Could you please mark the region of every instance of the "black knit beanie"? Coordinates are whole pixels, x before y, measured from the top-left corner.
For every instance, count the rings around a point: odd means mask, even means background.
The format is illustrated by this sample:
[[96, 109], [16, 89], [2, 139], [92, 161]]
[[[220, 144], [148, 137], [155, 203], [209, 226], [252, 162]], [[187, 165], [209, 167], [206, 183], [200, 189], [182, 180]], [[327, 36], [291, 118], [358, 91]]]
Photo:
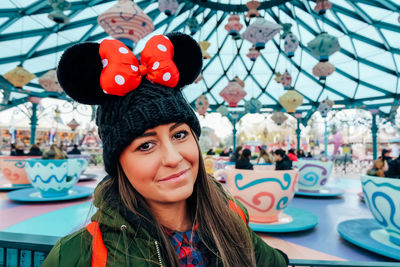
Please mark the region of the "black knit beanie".
[[182, 122], [188, 124], [198, 138], [201, 132], [200, 124], [194, 112], [181, 93], [180, 89], [184, 86], [193, 82], [199, 74], [202, 66], [202, 56], [199, 44], [188, 35], [180, 33], [166, 34], [174, 48], [173, 60], [179, 72], [179, 81], [174, 88], [161, 85], [150, 81], [143, 77], [138, 87], [121, 96], [117, 96], [105, 93], [104, 89], [100, 86], [100, 76], [104, 64], [99, 54], [99, 43], [84, 43], [75, 45], [67, 49], [61, 57], [57, 70], [57, 74], [60, 85], [69, 96], [80, 103], [98, 105], [96, 122], [99, 129], [99, 135], [103, 143], [103, 157], [106, 172], [112, 177], [116, 177], [118, 160], [121, 153], [135, 138], [143, 134], [147, 130], [165, 124], [176, 122]]

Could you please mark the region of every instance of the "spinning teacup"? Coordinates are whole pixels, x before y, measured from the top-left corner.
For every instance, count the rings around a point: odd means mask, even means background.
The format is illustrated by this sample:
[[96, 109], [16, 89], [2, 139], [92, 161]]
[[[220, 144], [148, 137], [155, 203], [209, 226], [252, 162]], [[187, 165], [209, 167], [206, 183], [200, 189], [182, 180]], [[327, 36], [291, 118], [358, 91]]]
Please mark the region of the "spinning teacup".
[[2, 171], [4, 177], [14, 186], [16, 186], [29, 185], [30, 183], [25, 169], [26, 159], [34, 158], [38, 158], [40, 157], [24, 156], [5, 156], [0, 158], [1, 171]]
[[232, 167], [228, 167], [218, 173], [226, 177], [226, 186], [228, 190], [233, 196], [244, 204], [249, 213], [249, 218], [250, 222], [259, 223], [267, 223], [278, 222], [280, 213], [288, 206], [295, 193], [295, 186], [297, 182], [298, 170], [276, 171], [269, 166], [259, 166], [253, 170], [248, 170], [236, 169]]
[[29, 179], [34, 187], [40, 192], [43, 197], [58, 197], [67, 195], [69, 190], [76, 184], [82, 171], [82, 166], [79, 159], [60, 159], [56, 160], [46, 159], [28, 159], [26, 162], [26, 171]]
[[324, 184], [325, 185], [332, 172], [333, 164], [330, 160], [325, 162], [316, 160], [300, 160], [296, 162], [293, 162], [295, 167], [297, 167], [299, 172], [298, 187], [299, 191], [312, 192], [318, 192]]
[[377, 221], [389, 234], [389, 240], [400, 248], [400, 205], [399, 207], [400, 199], [400, 179], [392, 178], [386, 178], [375, 176], [362, 175], [361, 178], [362, 187], [366, 204], [374, 217]]

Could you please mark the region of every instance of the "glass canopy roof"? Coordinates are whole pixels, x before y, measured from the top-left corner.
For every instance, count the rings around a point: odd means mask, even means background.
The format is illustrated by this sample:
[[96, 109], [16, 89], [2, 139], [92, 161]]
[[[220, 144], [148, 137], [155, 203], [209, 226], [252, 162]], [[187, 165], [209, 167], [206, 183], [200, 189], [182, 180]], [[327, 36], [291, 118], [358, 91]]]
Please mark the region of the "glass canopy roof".
[[[192, 36], [198, 41], [208, 40], [211, 44], [207, 51], [212, 58], [204, 60], [203, 79], [199, 82], [184, 88], [184, 93], [193, 106], [196, 100], [202, 93], [206, 94], [212, 110], [225, 103], [219, 93], [231, 79], [237, 76], [245, 82], [246, 100], [257, 97], [262, 103], [265, 111], [284, 110], [277, 100], [286, 91], [274, 79], [276, 73], [288, 70], [293, 78], [292, 86], [305, 97], [303, 103], [298, 109], [306, 119], [311, 117], [321, 101], [327, 98], [334, 101], [336, 108], [368, 107], [378, 105], [382, 115], [389, 113], [397, 108], [400, 88], [400, 26], [399, 22], [400, 4], [399, 0], [330, 0], [333, 6], [323, 16], [314, 11], [315, 1], [297, 0], [278, 0], [262, 1], [258, 10], [263, 18], [271, 22], [293, 24], [292, 31], [299, 39], [300, 45], [293, 58], [288, 58], [283, 49], [283, 41], [278, 34], [268, 42], [258, 58], [253, 62], [246, 56], [252, 44], [245, 39], [234, 40], [224, 28], [230, 14], [237, 13], [245, 29], [255, 20], [246, 18], [247, 9], [245, 0], [214, 0], [210, 1], [188, 0], [178, 0], [179, 6], [177, 13], [169, 17], [158, 10], [158, 0], [137, 0], [136, 2], [152, 19], [155, 26], [154, 32], [139, 41], [134, 48], [134, 53], [139, 54], [147, 40], [153, 35], [173, 31], [191, 32], [185, 22], [191, 17], [196, 17], [202, 28]], [[75, 43], [87, 41], [99, 41], [109, 37], [97, 23], [97, 16], [115, 4], [116, 0], [69, 0], [71, 6], [64, 12], [70, 19], [70, 24], [57, 24], [47, 17], [52, 10], [48, 0], [1, 0], [0, 5], [0, 74], [4, 74], [20, 64], [29, 71], [39, 77], [56, 66], [63, 50]], [[328, 60], [337, 70], [323, 82], [312, 74], [312, 68], [318, 61], [307, 47], [307, 43], [320, 33], [325, 31], [338, 38], [341, 49]], [[1, 110], [26, 102], [28, 95], [46, 96], [68, 99], [65, 95], [45, 92], [36, 78], [22, 88], [15, 88], [4, 80], [0, 80]], [[244, 101], [240, 101], [238, 106], [243, 106]]]

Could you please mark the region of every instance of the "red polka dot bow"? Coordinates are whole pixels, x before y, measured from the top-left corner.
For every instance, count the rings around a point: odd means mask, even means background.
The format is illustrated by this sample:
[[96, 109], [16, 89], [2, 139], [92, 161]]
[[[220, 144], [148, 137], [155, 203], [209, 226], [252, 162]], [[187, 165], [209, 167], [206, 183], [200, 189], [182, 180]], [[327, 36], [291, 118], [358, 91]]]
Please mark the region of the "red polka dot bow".
[[100, 78], [100, 85], [105, 93], [114, 95], [123, 96], [138, 87], [143, 76], [155, 83], [170, 87], [175, 87], [179, 80], [179, 72], [173, 60], [174, 48], [171, 42], [166, 36], [160, 35], [156, 35], [147, 42], [141, 54], [141, 61], [140, 65], [136, 57], [121, 41], [115, 40], [103, 40], [100, 45], [99, 53], [102, 60], [103, 68]]

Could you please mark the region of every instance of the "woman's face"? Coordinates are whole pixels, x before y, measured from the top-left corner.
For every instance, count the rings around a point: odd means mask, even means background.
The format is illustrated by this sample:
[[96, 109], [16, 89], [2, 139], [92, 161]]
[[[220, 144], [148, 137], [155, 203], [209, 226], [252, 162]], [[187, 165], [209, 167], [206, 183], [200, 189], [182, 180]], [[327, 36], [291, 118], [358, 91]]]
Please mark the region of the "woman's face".
[[161, 204], [174, 203], [186, 200], [193, 193], [193, 187], [197, 177], [199, 165], [199, 153], [196, 141], [188, 125], [183, 123], [169, 123], [171, 124], [161, 125], [146, 131], [142, 136], [138, 137], [121, 153], [120, 162], [123, 170], [133, 187], [145, 198], [149, 205], [160, 203]]

